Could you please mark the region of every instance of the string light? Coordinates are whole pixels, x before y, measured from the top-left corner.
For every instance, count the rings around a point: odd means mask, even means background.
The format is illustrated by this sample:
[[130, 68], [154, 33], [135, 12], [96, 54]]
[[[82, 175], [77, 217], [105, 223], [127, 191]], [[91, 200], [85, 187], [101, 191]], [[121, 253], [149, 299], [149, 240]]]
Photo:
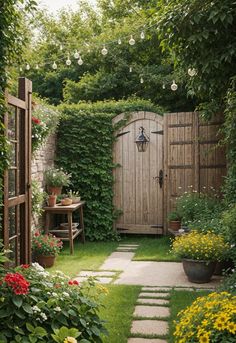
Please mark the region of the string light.
[[144, 82], [144, 80], [142, 76], [140, 79], [140, 83], [143, 84]]
[[174, 82], [176, 81], [174, 79], [171, 86], [171, 90], [174, 91], [176, 91], [178, 89], [178, 85]]
[[104, 44], [102, 51], [101, 49], [101, 52], [103, 56], [106, 56], [108, 52], [108, 51], [105, 46]]
[[197, 73], [197, 72], [195, 68], [189, 68], [188, 71], [188, 75], [191, 77], [195, 76]]
[[55, 61], [54, 62], [52, 66], [52, 67], [55, 71], [57, 69], [57, 65]]
[[129, 68], [129, 72], [132, 73], [133, 69], [131, 65]]
[[26, 70], [30, 70], [30, 66], [27, 62], [26, 66]]
[[122, 43], [121, 39], [119, 37], [118, 42], [118, 44], [121, 45]]
[[140, 37], [142, 40], [145, 39], [145, 35], [144, 31], [141, 31]]
[[129, 42], [129, 43], [131, 46], [135, 44], [135, 41], [132, 35], [131, 36]]
[[77, 63], [79, 64], [77, 65], [82, 65], [83, 64], [83, 60], [82, 60], [81, 56], [80, 56]]
[[81, 56], [80, 55], [79, 52], [76, 50], [75, 49], [74, 58], [77, 59]]
[[66, 61], [66, 65], [69, 66], [71, 65], [71, 61], [69, 55], [69, 53]]

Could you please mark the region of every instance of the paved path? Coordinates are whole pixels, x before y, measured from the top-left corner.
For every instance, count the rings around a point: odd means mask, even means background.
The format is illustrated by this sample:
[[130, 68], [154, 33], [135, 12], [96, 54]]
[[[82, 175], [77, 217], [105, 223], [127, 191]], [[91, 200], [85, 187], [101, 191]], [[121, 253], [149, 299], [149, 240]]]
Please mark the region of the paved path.
[[196, 291], [204, 289], [214, 290], [215, 287], [219, 285], [220, 277], [213, 277], [211, 282], [206, 284], [195, 284], [188, 281], [183, 270], [182, 263], [170, 262], [143, 262], [131, 261], [139, 245], [133, 244], [120, 244], [116, 251], [111, 254], [101, 266], [99, 271], [82, 271], [76, 279], [81, 282], [88, 279], [89, 276], [95, 276], [98, 282], [107, 284], [112, 283], [116, 284], [135, 285], [139, 285], [143, 286], [139, 295], [133, 315], [133, 320], [130, 333], [131, 338], [128, 341], [128, 343], [167, 343], [168, 333], [169, 333], [168, 320], [170, 314], [169, 309], [169, 299], [171, 290], [183, 290]]

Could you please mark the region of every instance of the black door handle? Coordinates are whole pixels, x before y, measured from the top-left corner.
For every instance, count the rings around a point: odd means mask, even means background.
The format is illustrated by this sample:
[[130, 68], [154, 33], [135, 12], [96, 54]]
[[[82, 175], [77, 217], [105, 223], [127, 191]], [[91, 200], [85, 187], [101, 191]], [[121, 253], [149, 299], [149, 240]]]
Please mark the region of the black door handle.
[[159, 172], [159, 176], [153, 177], [153, 179], [158, 179], [158, 182], [161, 189], [163, 185], [163, 170], [160, 170]]

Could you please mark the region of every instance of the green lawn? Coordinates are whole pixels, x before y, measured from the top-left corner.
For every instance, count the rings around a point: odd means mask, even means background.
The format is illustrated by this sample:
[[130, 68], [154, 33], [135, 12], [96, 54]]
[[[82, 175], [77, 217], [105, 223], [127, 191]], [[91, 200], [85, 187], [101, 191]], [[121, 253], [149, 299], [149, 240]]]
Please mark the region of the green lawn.
[[60, 270], [71, 277], [75, 277], [82, 270], [97, 270], [100, 266], [111, 253], [117, 248], [118, 242], [87, 242], [83, 245], [82, 243], [75, 241], [74, 244], [74, 254], [70, 255], [68, 244], [66, 244], [61, 253], [57, 256], [55, 264], [52, 268], [48, 269], [51, 271]]
[[177, 313], [182, 310], [186, 308], [187, 306], [191, 305], [194, 300], [198, 297], [207, 295], [210, 292], [206, 291], [198, 291], [200, 292], [192, 291], [172, 291], [171, 293], [170, 308], [171, 314], [169, 322], [170, 331], [168, 343], [174, 343], [174, 335], [173, 337], [174, 329], [174, 322], [177, 318]]
[[100, 313], [101, 318], [107, 322], [106, 327], [110, 335], [102, 338], [104, 343], [127, 343], [127, 340], [130, 334], [131, 323], [135, 305], [138, 295], [141, 291], [141, 287], [137, 286], [113, 285], [107, 286], [109, 293], [106, 297], [103, 302], [104, 306]]
[[121, 241], [123, 243], [127, 243], [132, 242], [136, 243], [140, 245], [135, 254], [135, 256], [133, 260], [138, 261], [179, 261], [170, 251], [170, 242], [171, 242], [170, 238], [166, 236], [162, 237], [156, 236], [146, 237], [136, 236], [130, 237], [123, 237]]

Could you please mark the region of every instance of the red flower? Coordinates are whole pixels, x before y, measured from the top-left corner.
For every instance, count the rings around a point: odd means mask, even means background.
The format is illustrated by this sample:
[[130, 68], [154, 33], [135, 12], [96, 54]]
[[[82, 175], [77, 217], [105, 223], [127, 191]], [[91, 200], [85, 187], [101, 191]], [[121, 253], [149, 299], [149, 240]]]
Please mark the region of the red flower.
[[22, 263], [21, 268], [26, 269], [27, 269], [31, 266], [28, 264], [23, 264]]
[[35, 124], [39, 124], [42, 122], [40, 120], [34, 117], [32, 117], [32, 122], [34, 122]]
[[79, 282], [76, 280], [69, 280], [68, 283], [70, 285], [79, 285]]
[[79, 285], [79, 282], [76, 280], [74, 280], [73, 283], [75, 285]]
[[35, 237], [38, 237], [40, 235], [39, 231], [36, 231], [34, 234]]
[[12, 289], [16, 295], [24, 294], [28, 294], [29, 290], [30, 283], [19, 273], [18, 272], [16, 273], [7, 273], [3, 280], [7, 283], [8, 286], [12, 288]]
[[73, 285], [73, 280], [69, 280], [68, 283], [69, 285]]

